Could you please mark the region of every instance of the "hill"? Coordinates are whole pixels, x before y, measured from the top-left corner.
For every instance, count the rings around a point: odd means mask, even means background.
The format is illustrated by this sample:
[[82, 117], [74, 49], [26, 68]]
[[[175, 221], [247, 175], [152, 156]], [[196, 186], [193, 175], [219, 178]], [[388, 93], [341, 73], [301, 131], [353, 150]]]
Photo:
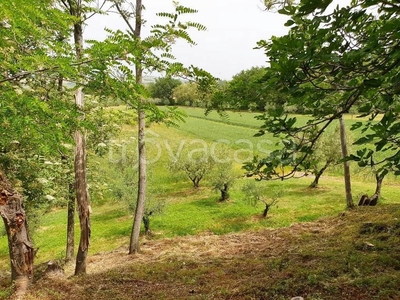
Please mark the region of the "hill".
[[[127, 256], [127, 249], [121, 248], [112, 252], [92, 255], [89, 260], [87, 277], [69, 277], [72, 273], [72, 266], [65, 266], [65, 273], [57, 272], [45, 275], [38, 269], [38, 279], [27, 299], [35, 300], [52, 299], [150, 299], [289, 299], [296, 296], [301, 296], [307, 299], [400, 299], [400, 205], [393, 204], [374, 207], [364, 207], [344, 212], [335, 217], [325, 218], [312, 222], [294, 224], [288, 227], [222, 235], [205, 234], [167, 239], [144, 241], [141, 253], [135, 256]], [[4, 288], [8, 283], [4, 277], [1, 281]]]

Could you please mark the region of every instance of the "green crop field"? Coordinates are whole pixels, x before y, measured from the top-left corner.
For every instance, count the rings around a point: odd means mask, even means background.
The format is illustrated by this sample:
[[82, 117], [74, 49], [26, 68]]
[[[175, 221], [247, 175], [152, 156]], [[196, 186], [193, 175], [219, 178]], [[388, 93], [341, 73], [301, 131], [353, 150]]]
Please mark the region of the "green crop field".
[[[148, 163], [149, 175], [148, 201], [153, 203], [162, 202], [164, 210], [150, 217], [152, 236], [145, 238], [152, 239], [208, 233], [221, 234], [246, 230], [255, 230], [267, 227], [273, 228], [286, 227], [298, 222], [312, 221], [321, 218], [335, 215], [345, 209], [344, 187], [339, 166], [332, 169], [321, 180], [319, 188], [311, 190], [307, 187], [311, 183], [312, 178], [293, 179], [285, 181], [262, 181], [255, 184], [265, 188], [265, 198], [270, 200], [279, 193], [278, 201], [271, 209], [266, 219], [262, 218], [263, 204], [252, 206], [240, 188], [252, 179], [243, 177], [242, 162], [254, 155], [262, 155], [274, 149], [278, 140], [268, 135], [258, 138], [254, 137], [261, 122], [254, 119], [255, 113], [228, 113], [228, 118], [221, 118], [216, 112], [204, 117], [203, 109], [185, 108], [187, 115], [186, 122], [177, 128], [156, 124], [151, 125], [147, 130]], [[132, 224], [132, 213], [129, 205], [136, 199], [134, 194], [136, 149], [135, 128], [126, 124], [119, 137], [115, 139], [113, 149], [103, 157], [89, 157], [90, 178], [94, 178], [101, 183], [91, 187], [91, 197], [93, 212], [91, 221], [92, 225], [91, 253], [107, 252], [127, 245]], [[231, 199], [226, 202], [219, 202], [219, 195], [212, 190], [211, 182], [212, 174], [207, 174], [200, 184], [200, 189], [194, 189], [184, 174], [170, 172], [168, 166], [176, 156], [187, 151], [212, 151], [220, 147], [228, 148], [227, 156], [234, 164], [234, 170], [237, 180], [231, 192]], [[37, 259], [38, 263], [53, 259], [60, 259], [64, 257], [66, 234], [66, 209], [57, 208], [42, 216], [39, 227], [33, 231], [35, 246], [39, 248]], [[353, 195], [356, 201], [362, 193], [372, 194], [375, 187], [373, 179], [369, 170], [360, 171], [353, 163]], [[400, 195], [395, 176], [385, 182], [382, 193], [381, 204], [390, 204], [398, 202]], [[8, 247], [4, 232], [0, 237], [0, 270], [8, 270]], [[131, 188], [122, 178], [122, 170], [131, 170]], [[355, 122], [354, 118], [348, 117], [347, 122]]]

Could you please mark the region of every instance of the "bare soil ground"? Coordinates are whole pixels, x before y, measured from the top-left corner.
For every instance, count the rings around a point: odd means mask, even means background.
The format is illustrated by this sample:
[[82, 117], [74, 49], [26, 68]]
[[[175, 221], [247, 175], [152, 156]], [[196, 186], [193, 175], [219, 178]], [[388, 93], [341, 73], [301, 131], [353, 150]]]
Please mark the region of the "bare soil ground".
[[[91, 255], [88, 262], [88, 274], [83, 277], [72, 277], [73, 266], [65, 266], [64, 273], [56, 272], [45, 275], [38, 270], [38, 278], [26, 298], [35, 300], [60, 299], [94, 299], [98, 300], [113, 299], [290, 299], [296, 296], [301, 296], [305, 299], [400, 299], [400, 205], [381, 206], [375, 207], [364, 207], [345, 212], [336, 217], [323, 219], [316, 222], [294, 224], [288, 228], [231, 234], [220, 236], [209, 234], [158, 240], [144, 239], [140, 255], [128, 256], [126, 248], [121, 248], [109, 253]], [[7, 283], [3, 278], [1, 286], [6, 287]]]

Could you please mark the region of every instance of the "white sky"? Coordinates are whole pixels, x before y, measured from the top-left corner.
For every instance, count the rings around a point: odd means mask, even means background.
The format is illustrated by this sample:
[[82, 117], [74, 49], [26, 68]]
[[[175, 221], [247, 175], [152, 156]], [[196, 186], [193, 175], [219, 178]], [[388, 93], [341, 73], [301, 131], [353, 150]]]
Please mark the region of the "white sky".
[[[196, 42], [197, 46], [189, 46], [182, 43], [175, 45], [174, 53], [178, 60], [186, 65], [192, 64], [202, 68], [221, 79], [229, 80], [234, 75], [243, 70], [256, 66], [266, 66], [266, 57], [262, 50], [254, 50], [257, 41], [263, 39], [268, 40], [272, 35], [279, 36], [285, 34], [288, 29], [282, 25], [286, 22], [286, 17], [278, 14], [262, 11], [262, 5], [261, 0], [180, 0], [179, 4], [199, 10], [197, 14], [187, 16], [186, 20], [197, 22], [206, 26], [208, 30], [203, 32], [189, 31], [190, 35]], [[110, 16], [96, 16], [90, 19], [84, 33], [85, 39], [103, 39], [106, 35], [103, 29], [107, 27], [113, 29], [125, 29], [124, 22], [114, 13]], [[162, 21], [154, 15], [158, 12], [173, 12], [172, 0], [142, 0], [145, 7], [144, 16], [147, 22], [145, 25], [144, 36], [151, 26]]]

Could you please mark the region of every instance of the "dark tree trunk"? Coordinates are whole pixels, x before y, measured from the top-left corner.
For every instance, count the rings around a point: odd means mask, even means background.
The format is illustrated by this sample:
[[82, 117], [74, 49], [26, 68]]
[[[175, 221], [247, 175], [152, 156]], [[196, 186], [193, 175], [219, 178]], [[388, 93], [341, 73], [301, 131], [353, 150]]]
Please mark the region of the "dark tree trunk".
[[[353, 198], [352, 200], [351, 182], [350, 169], [350, 165], [349, 161], [345, 161], [344, 164], [344, 176], [345, 186], [346, 198], [347, 208], [352, 208], [354, 207]], [[343, 158], [347, 157], [348, 155], [348, 149], [347, 145], [345, 127], [345, 123], [342, 116], [339, 118], [340, 126], [340, 135], [342, 154]]]
[[269, 204], [265, 204], [265, 208], [263, 212], [263, 217], [266, 218], [270, 208], [270, 205]]
[[8, 238], [9, 252], [11, 264], [11, 279], [15, 282], [16, 288], [16, 294], [18, 298], [25, 294], [29, 285], [33, 278], [33, 274], [34, 248], [29, 233], [26, 214], [23, 208], [23, 197], [16, 191], [12, 187], [4, 175], [0, 171], [0, 214], [4, 222]]
[[323, 167], [313, 175], [315, 175], [314, 181], [310, 184], [309, 188], [316, 188], [318, 186], [319, 182], [319, 180], [325, 171], [329, 166], [332, 162], [333, 161], [327, 161]]
[[58, 92], [62, 92], [63, 86], [63, 81], [64, 79], [62, 75], [60, 74], [57, 81], [57, 90]]
[[74, 255], [74, 236], [75, 214], [75, 210], [76, 204], [75, 206], [76, 201], [74, 184], [70, 182], [69, 187], [69, 195], [67, 211], [68, 211], [67, 226], [67, 235], [66, 256], [66, 262], [70, 261], [73, 259]]
[[220, 201], [224, 201], [228, 200], [230, 196], [229, 193], [229, 188], [228, 184], [224, 184], [223, 188], [221, 190], [220, 188], [221, 196]]
[[199, 188], [199, 184], [201, 179], [196, 177], [197, 178], [192, 179], [193, 184], [195, 189]]
[[143, 222], [146, 236], [147, 234], [148, 236], [151, 232], [150, 227], [150, 219], [148, 215], [144, 215], [143, 218]]
[[375, 194], [373, 195], [377, 195], [378, 199], [379, 198], [381, 194], [381, 190], [383, 182], [385, 176], [383, 175], [384, 176], [377, 174], [375, 174], [376, 183], [376, 187]]

